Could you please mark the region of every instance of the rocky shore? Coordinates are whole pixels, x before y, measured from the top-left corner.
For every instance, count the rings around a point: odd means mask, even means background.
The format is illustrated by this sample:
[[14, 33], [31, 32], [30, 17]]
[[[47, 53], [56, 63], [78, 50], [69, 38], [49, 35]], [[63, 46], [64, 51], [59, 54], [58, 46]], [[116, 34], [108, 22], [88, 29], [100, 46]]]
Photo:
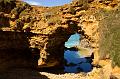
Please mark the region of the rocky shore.
[[[0, 79], [96, 79], [97, 78], [93, 78], [91, 74], [90, 76], [89, 73], [61, 73], [63, 74], [59, 73], [55, 74], [55, 71], [54, 73], [44, 72], [39, 72], [34, 70], [21, 68], [16, 68], [18, 69], [12, 69], [8, 71], [3, 74], [0, 75]], [[91, 78], [90, 77], [91, 75]]]
[[51, 73], [49, 72], [40, 72], [35, 70], [22, 68], [11, 69], [3, 74], [0, 75], [0, 79], [120, 79], [120, 75], [118, 74], [113, 74], [113, 75], [108, 71], [110, 71], [108, 66], [107, 65], [108, 69], [107, 67], [108, 70], [104, 72], [103, 73], [103, 69], [101, 68], [94, 68], [91, 72], [85, 73], [82, 72], [78, 73], [56, 73], [56, 71]]

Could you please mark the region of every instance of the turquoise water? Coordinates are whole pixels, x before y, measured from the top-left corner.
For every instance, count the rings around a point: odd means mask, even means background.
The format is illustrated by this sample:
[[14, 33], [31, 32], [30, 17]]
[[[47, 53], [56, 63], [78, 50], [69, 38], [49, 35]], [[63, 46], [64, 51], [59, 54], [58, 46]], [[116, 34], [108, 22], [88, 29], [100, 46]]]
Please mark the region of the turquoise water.
[[80, 34], [76, 33], [72, 35], [71, 36], [68, 40], [69, 41], [65, 42], [65, 47], [69, 48], [72, 47], [79, 45], [80, 41]]
[[[92, 66], [90, 62], [88, 62], [88, 59], [81, 57], [79, 52], [78, 51], [74, 51], [66, 50], [64, 52], [64, 58], [66, 61], [64, 68], [64, 71], [70, 73], [84, 72], [88, 72], [92, 70]], [[71, 35], [71, 36], [65, 44], [65, 47], [70, 48], [76, 46], [80, 44], [80, 35], [76, 33], [77, 34]]]

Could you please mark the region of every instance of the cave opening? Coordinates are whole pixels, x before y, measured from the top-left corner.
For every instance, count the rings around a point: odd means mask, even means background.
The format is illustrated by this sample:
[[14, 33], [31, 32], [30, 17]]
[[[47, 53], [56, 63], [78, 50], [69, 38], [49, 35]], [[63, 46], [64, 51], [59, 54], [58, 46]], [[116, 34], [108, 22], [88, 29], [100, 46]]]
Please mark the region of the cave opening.
[[92, 69], [92, 64], [91, 66], [92, 60], [92, 58], [88, 57], [86, 57], [82, 56], [81, 52], [84, 53], [84, 51], [79, 51], [81, 50], [80, 45], [80, 39], [82, 35], [77, 33], [76, 33], [72, 35], [71, 35], [67, 42], [66, 41], [64, 47], [65, 45], [64, 53], [64, 72], [69, 73], [85, 72], [90, 72]]

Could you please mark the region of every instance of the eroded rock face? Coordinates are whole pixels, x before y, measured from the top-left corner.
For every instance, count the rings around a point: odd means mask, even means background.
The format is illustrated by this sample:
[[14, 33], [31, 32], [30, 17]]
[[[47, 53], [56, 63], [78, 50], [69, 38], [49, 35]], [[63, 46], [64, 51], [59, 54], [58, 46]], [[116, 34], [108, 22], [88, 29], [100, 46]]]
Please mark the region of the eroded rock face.
[[[28, 49], [32, 48], [36, 48], [39, 54], [35, 54], [41, 57], [39, 58], [38, 63], [38, 68], [47, 67], [59, 66], [63, 64], [64, 46], [65, 42], [69, 39], [70, 35], [71, 35], [77, 32], [78, 33], [82, 35], [81, 44], [79, 45], [85, 48], [91, 48], [93, 49], [94, 57], [94, 63], [97, 63], [99, 59], [99, 53], [98, 55], [99, 45], [99, 29], [98, 31], [99, 25], [99, 21], [106, 17], [104, 17], [98, 13], [102, 13], [102, 9], [109, 10], [115, 10], [119, 3], [119, 0], [104, 1], [92, 0], [76, 0], [78, 1], [74, 1], [70, 4], [67, 4], [63, 6], [54, 7], [48, 8], [50, 7], [45, 7], [31, 6], [26, 3], [25, 3], [18, 1], [14, 2], [16, 5], [16, 7], [12, 8], [10, 12], [11, 13], [2, 12], [1, 10], [0, 15], [0, 19], [4, 19], [8, 18], [4, 22], [0, 20], [0, 26], [2, 26], [1, 30], [3, 31], [16, 32], [18, 33], [18, 36], [14, 33], [9, 35], [13, 37], [10, 37], [4, 34], [4, 32], [3, 33], [0, 38], [5, 38], [2, 36], [6, 36], [5, 39], [11, 38], [10, 39], [14, 42], [12, 42], [8, 40], [4, 40], [4, 44], [1, 39], [1, 43], [0, 47], [4, 47], [7, 51], [7, 49], [11, 49], [12, 46], [14, 46], [16, 50], [18, 49], [22, 50], [26, 49], [26, 46]], [[26, 40], [23, 38], [22, 38], [23, 35], [28, 39]], [[14, 40], [13, 38], [15, 38], [13, 36], [17, 37], [18, 40]], [[23, 42], [23, 39], [25, 40], [26, 43]], [[85, 43], [86, 43], [86, 45], [82, 45]], [[6, 24], [7, 22], [7, 26], [6, 28]], [[5, 47], [6, 45], [7, 47], [7, 48]], [[32, 52], [33, 54], [35, 53], [33, 52]], [[8, 55], [7, 52], [6, 55]], [[29, 58], [32, 59], [32, 57]], [[20, 34], [21, 33], [22, 33], [24, 34]], [[17, 46], [16, 44], [17, 42]]]
[[23, 33], [18, 32], [4, 31], [0, 31], [0, 64], [1, 62], [0, 68], [0, 72], [2, 72], [10, 68], [21, 67], [31, 67], [33, 66], [32, 62], [33, 62], [31, 58], [32, 58], [32, 55], [30, 50], [29, 49], [29, 43], [27, 38], [25, 34]]

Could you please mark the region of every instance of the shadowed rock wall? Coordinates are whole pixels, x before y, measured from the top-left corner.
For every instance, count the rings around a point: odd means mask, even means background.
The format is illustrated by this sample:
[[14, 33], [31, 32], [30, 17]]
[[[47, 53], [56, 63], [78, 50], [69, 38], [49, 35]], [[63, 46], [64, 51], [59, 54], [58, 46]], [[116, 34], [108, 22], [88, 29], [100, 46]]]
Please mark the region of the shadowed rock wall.
[[22, 32], [18, 32], [4, 31], [0, 31], [0, 72], [3, 71], [4, 71], [11, 68], [25, 67], [29, 68], [34, 66], [36, 64], [33, 64], [32, 55], [32, 54], [29, 48], [29, 43], [26, 35], [24, 35], [26, 34]]
[[[0, 38], [0, 44], [1, 50], [8, 50], [9, 50], [14, 49], [16, 53], [17, 50], [26, 51], [30, 48], [36, 48], [39, 54], [35, 54], [40, 57], [38, 61], [38, 68], [47, 67], [59, 66], [62, 65], [64, 52], [64, 43], [69, 39], [70, 35], [71, 35], [77, 32], [78, 33], [82, 35], [82, 39], [80, 39], [81, 43], [80, 44], [81, 47], [87, 48], [91, 48], [93, 49], [94, 57], [94, 64], [98, 63], [99, 59], [99, 52], [98, 54], [99, 46], [99, 21], [105, 18], [105, 17], [101, 16], [104, 15], [104, 11], [110, 11], [116, 9], [119, 3], [119, 0], [113, 0], [107, 1], [99, 0], [76, 0], [69, 4], [67, 4], [63, 6], [50, 7], [34, 6], [30, 6], [29, 4], [19, 1], [14, 1], [15, 7], [12, 7], [8, 13], [1, 10], [0, 13], [0, 23], [1, 28], [0, 29], [2, 30]], [[17, 57], [21, 59], [20, 61], [22, 61], [22, 57], [21, 57], [23, 54], [23, 57], [27, 58], [27, 53], [25, 54], [24, 55], [22, 51], [22, 55]], [[33, 63], [31, 57], [28, 56], [28, 61], [29, 59]], [[7, 52], [9, 56], [8, 51], [6, 51], [6, 59], [7, 57]], [[1, 55], [1, 60], [4, 55], [5, 54]], [[8, 32], [2, 32], [4, 31], [10, 31]], [[28, 63], [24, 65], [31, 64], [29, 63]], [[7, 20], [3, 20], [6, 19], [7, 17]], [[31, 52], [34, 53], [35, 51]]]

